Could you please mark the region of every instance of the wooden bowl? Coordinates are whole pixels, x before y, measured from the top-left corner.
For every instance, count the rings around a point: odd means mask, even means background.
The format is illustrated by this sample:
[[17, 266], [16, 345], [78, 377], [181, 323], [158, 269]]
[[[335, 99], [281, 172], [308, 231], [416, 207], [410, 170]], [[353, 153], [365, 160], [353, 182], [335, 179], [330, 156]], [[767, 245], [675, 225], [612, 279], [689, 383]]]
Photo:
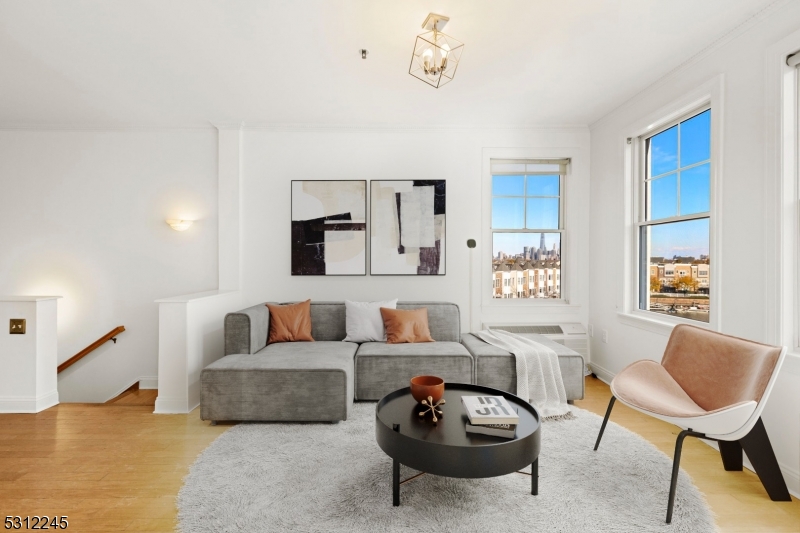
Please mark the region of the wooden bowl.
[[434, 404], [442, 398], [444, 391], [444, 379], [434, 376], [427, 376], [426, 375], [413, 377], [410, 381], [410, 390], [413, 397], [416, 401], [420, 403], [425, 400], [430, 396]]

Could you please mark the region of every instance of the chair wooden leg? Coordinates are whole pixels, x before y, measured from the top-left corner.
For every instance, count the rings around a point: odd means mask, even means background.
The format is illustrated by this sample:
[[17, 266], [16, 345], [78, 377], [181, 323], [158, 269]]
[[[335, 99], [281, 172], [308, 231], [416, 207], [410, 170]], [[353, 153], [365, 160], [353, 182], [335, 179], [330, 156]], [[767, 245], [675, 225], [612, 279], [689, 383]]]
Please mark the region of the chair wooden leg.
[[718, 441], [719, 449], [725, 471], [743, 471], [743, 460], [742, 447], [738, 441]]
[[613, 407], [616, 399], [613, 394], [608, 405], [607, 410], [600, 429], [594, 448], [595, 452], [598, 448], [605, 429]]
[[683, 442], [686, 436], [694, 433], [691, 429], [681, 431], [677, 437], [673, 462], [673, 468], [670, 487], [667, 513], [666, 520], [667, 524], [671, 523], [674, 505], [675, 496], [680, 466], [680, 462]]
[[754, 468], [768, 494], [773, 501], [791, 501], [791, 497], [782, 474], [762, 420], [760, 417], [750, 433], [738, 441]]

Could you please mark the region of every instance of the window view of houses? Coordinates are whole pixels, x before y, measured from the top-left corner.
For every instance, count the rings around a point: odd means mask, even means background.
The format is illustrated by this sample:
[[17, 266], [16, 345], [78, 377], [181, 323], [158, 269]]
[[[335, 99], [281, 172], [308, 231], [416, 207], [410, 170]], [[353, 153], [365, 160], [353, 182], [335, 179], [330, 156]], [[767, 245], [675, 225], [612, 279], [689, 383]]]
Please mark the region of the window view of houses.
[[522, 244], [528, 240], [532, 240], [535, 234], [527, 233], [517, 233], [515, 234], [495, 234], [494, 241], [495, 256], [492, 263], [493, 289], [493, 298], [561, 298], [561, 257], [559, 233], [540, 233], [538, 246]]
[[649, 301], [648, 310], [656, 312], [669, 314], [705, 322], [709, 322], [709, 281], [710, 269], [709, 256], [704, 254], [697, 257], [680, 257], [676, 256], [670, 259], [662, 257], [651, 257], [649, 267]]

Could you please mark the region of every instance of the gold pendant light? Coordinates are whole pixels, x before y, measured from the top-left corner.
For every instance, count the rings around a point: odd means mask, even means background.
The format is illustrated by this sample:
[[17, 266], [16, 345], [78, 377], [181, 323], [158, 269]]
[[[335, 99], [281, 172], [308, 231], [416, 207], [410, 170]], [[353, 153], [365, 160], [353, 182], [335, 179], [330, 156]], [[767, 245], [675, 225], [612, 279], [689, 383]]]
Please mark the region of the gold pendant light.
[[443, 28], [450, 19], [446, 16], [430, 13], [422, 25], [427, 31], [417, 36], [409, 70], [410, 74], [436, 88], [440, 87], [453, 80], [463, 49], [463, 43], [441, 32]]

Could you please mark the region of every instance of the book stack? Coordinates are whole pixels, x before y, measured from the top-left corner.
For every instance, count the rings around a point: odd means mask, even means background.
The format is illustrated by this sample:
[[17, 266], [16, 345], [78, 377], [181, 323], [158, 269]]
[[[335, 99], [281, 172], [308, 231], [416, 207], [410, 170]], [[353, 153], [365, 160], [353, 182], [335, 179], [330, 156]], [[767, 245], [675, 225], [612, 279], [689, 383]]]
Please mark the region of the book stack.
[[516, 433], [516, 427], [519, 421], [519, 416], [506, 399], [501, 396], [462, 396], [461, 400], [466, 410], [469, 420], [466, 424], [466, 431], [470, 433], [487, 435], [508, 438], [514, 438]]

